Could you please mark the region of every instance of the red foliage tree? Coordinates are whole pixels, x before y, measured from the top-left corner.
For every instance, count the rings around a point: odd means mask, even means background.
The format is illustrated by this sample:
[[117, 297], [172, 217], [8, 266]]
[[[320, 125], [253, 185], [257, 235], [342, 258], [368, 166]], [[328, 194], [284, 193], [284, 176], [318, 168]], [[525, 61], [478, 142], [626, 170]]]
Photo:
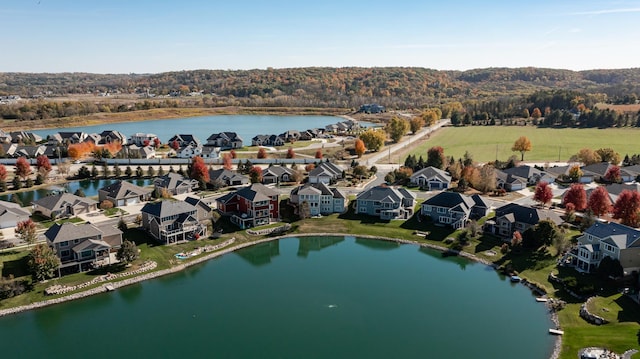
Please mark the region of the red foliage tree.
[[611, 208], [611, 202], [608, 191], [603, 187], [599, 185], [590, 195], [587, 204], [587, 208], [592, 211], [592, 213], [598, 217], [606, 213], [610, 212]]
[[192, 160], [191, 167], [191, 172], [190, 174], [191, 178], [196, 180], [201, 183], [205, 183], [209, 182], [209, 173], [206, 165], [203, 159], [199, 156], [195, 156]]
[[446, 158], [444, 154], [444, 149], [440, 146], [435, 146], [428, 149], [427, 154], [426, 166], [429, 167], [429, 166], [441, 169], [443, 169], [447, 166], [447, 162]]
[[231, 170], [233, 167], [231, 154], [226, 153], [222, 155], [223, 159], [223, 168], [229, 170]]
[[16, 165], [16, 169], [15, 172], [17, 176], [24, 180], [25, 179], [32, 173], [32, 171], [29, 163], [25, 157], [19, 157], [16, 162], [15, 167]]
[[613, 218], [620, 219], [622, 224], [634, 227], [640, 226], [640, 193], [636, 192], [637, 191], [623, 190], [613, 206]]
[[180, 148], [179, 144], [177, 140], [175, 140], [170, 143], [170, 147], [176, 151]]
[[266, 158], [267, 156], [267, 154], [266, 149], [261, 147], [261, 149], [260, 147], [257, 154], [257, 158], [262, 159]]
[[315, 152], [315, 158], [318, 159], [322, 159], [323, 157], [322, 151], [323, 150], [319, 149]]
[[565, 206], [565, 215], [568, 217], [575, 213], [575, 209], [576, 211], [575, 206], [573, 203], [567, 203]]
[[566, 207], [570, 204], [573, 204], [573, 209], [579, 211], [583, 211], [587, 206], [587, 199], [586, 192], [582, 184], [572, 184], [569, 190], [565, 194], [563, 199], [563, 203]]
[[161, 141], [157, 137], [153, 139], [153, 145], [156, 149], [160, 147], [161, 143]]
[[229, 153], [230, 153], [232, 159], [236, 159], [237, 157], [236, 151], [232, 149]]
[[151, 142], [147, 139], [145, 139], [142, 144], [143, 144], [144, 148], [145, 147], [149, 146]]
[[47, 174], [52, 170], [52, 165], [51, 165], [48, 157], [44, 155], [41, 155], [36, 157], [36, 165], [38, 172], [42, 173]]
[[261, 167], [257, 166], [253, 166], [249, 172], [250, 179], [252, 183], [258, 183], [262, 181], [262, 174], [263, 172]]
[[553, 197], [552, 189], [547, 182], [541, 181], [536, 185], [534, 195], [533, 197], [534, 201], [539, 202], [543, 206], [549, 203]]
[[7, 177], [7, 172], [6, 167], [2, 164], [0, 164], [0, 181], [6, 181]]
[[306, 172], [310, 172], [311, 170], [315, 169], [315, 165], [313, 164], [309, 164], [305, 166], [305, 170]]
[[292, 147], [289, 147], [288, 151], [287, 149], [286, 157], [287, 159], [291, 159], [295, 158], [295, 153]]
[[609, 182], [616, 183], [620, 183], [621, 181], [620, 167], [616, 165], [612, 165], [607, 171], [605, 175], [605, 180]]

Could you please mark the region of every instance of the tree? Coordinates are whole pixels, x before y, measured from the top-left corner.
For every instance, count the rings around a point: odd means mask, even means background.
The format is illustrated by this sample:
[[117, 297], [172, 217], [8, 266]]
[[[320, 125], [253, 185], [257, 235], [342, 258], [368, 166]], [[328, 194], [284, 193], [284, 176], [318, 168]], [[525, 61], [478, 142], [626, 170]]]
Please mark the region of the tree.
[[47, 244], [39, 244], [32, 249], [28, 257], [28, 266], [36, 280], [41, 281], [54, 277], [56, 269], [60, 266], [61, 263], [55, 252]]
[[119, 165], [117, 164], [115, 164], [113, 168], [113, 170], [115, 177], [120, 177], [122, 175], [122, 171]]
[[621, 158], [620, 154], [614, 151], [613, 149], [609, 148], [601, 148], [595, 151], [595, 153], [599, 155], [602, 162], [608, 162], [612, 164], [617, 165], [621, 162]]
[[144, 175], [144, 170], [140, 167], [142, 166], [137, 166], [136, 169], [136, 177], [138, 178], [142, 178]]
[[558, 235], [562, 235], [559, 228], [553, 221], [545, 219], [540, 221], [533, 227], [525, 231], [523, 238], [523, 246], [530, 248], [537, 248], [541, 246], [548, 246], [552, 244], [554, 240]]
[[435, 146], [430, 148], [427, 152], [427, 158], [426, 165], [427, 167], [431, 166], [440, 169], [444, 169], [446, 162], [446, 158], [444, 154], [444, 149], [439, 146]]
[[479, 180], [477, 184], [473, 184], [475, 188], [483, 193], [488, 193], [486, 192], [493, 191], [496, 187], [496, 181], [495, 168], [491, 165], [487, 164], [480, 168], [479, 175]]
[[410, 127], [409, 122], [405, 119], [397, 117], [393, 117], [389, 123], [385, 126], [385, 130], [389, 135], [393, 142], [397, 143], [408, 131]]
[[161, 142], [159, 138], [155, 137], [153, 140], [153, 144], [154, 148], [158, 149], [161, 145]]
[[66, 160], [63, 160], [57, 163], [58, 174], [67, 175], [69, 172], [71, 165], [70, 161]]
[[44, 155], [37, 156], [36, 163], [37, 170], [38, 172], [43, 174], [45, 177], [51, 172], [52, 168], [48, 157]]
[[425, 126], [425, 121], [420, 117], [413, 117], [409, 122], [411, 132], [414, 134], [423, 127]]
[[622, 224], [633, 227], [637, 227], [640, 226], [640, 193], [635, 191], [625, 190], [620, 193], [613, 207], [613, 219], [620, 219]]
[[611, 208], [611, 202], [609, 194], [605, 187], [599, 186], [594, 189], [591, 193], [588, 199], [587, 207], [595, 216], [599, 217], [606, 213], [610, 212]]
[[[99, 174], [97, 169], [95, 165], [96, 164], [94, 164], [91, 169], [88, 176], [84, 178], [88, 178], [89, 176], [93, 178], [97, 178]], [[81, 171], [83, 167], [88, 170], [85, 166], [82, 166], [81, 169]], [[81, 172], [80, 170], [79, 173]]]
[[223, 168], [227, 170], [231, 170], [233, 168], [232, 157], [230, 154], [226, 153], [222, 155], [223, 159]]
[[355, 152], [359, 159], [366, 151], [366, 147], [364, 143], [360, 138], [356, 139], [354, 144], [355, 150]]
[[574, 166], [573, 166], [569, 169], [568, 174], [569, 179], [573, 182], [578, 182], [583, 175], [584, 174], [580, 167], [581, 166], [576, 165]]
[[514, 143], [511, 150], [515, 152], [517, 152], [516, 151], [521, 153], [521, 161], [525, 160], [524, 159], [524, 153], [532, 150], [532, 145], [529, 139], [525, 136], [520, 136]]
[[116, 254], [116, 259], [126, 264], [132, 262], [138, 258], [139, 254], [138, 249], [134, 242], [127, 240], [126, 239], [118, 250]]
[[571, 157], [570, 161], [577, 161], [581, 162], [585, 165], [589, 165], [601, 162], [601, 157], [594, 151], [588, 148], [584, 148], [580, 150], [579, 150], [577, 154]]
[[177, 140], [175, 140], [170, 143], [170, 146], [173, 150], [178, 151], [178, 150], [180, 147], [180, 146]]
[[233, 150], [230, 150], [229, 154], [230, 154], [232, 159], [236, 159], [237, 157], [236, 151], [232, 149]]
[[199, 155], [192, 158], [190, 174], [190, 178], [197, 180], [200, 184], [200, 188], [203, 189], [205, 188], [206, 184], [210, 179], [208, 169], [203, 159]]
[[250, 179], [252, 183], [260, 183], [262, 180], [262, 168], [258, 166], [253, 166], [249, 172]]
[[511, 242], [511, 246], [514, 248], [517, 248], [521, 246], [522, 244], [523, 239], [521, 234], [519, 231], [515, 231], [512, 236]]
[[316, 149], [315, 156], [313, 156], [317, 159], [322, 159], [323, 157], [322, 151], [323, 150], [319, 149], [317, 151]]
[[549, 203], [553, 197], [552, 190], [548, 183], [544, 181], [540, 181], [535, 188], [534, 196], [533, 197], [534, 201], [539, 202], [543, 206]]
[[573, 209], [579, 211], [583, 211], [587, 206], [587, 197], [585, 189], [582, 184], [572, 184], [570, 188], [564, 195], [562, 203], [566, 206], [570, 204], [573, 205]]
[[622, 180], [620, 171], [620, 167], [616, 165], [612, 165], [607, 171], [604, 177], [606, 181], [613, 183], [620, 183]]
[[110, 201], [105, 199], [101, 203], [100, 201], [99, 207], [104, 210], [106, 209], [110, 209], [114, 207], [113, 203]]
[[437, 121], [441, 119], [442, 117], [442, 111], [438, 108], [427, 108], [429, 109], [425, 109], [421, 115], [422, 118], [426, 124], [427, 125], [431, 126], [437, 123]]
[[528, 119], [530, 116], [529, 110], [526, 107], [522, 112], [522, 117], [526, 119]]
[[28, 219], [17, 223], [15, 230], [16, 236], [23, 241], [28, 244], [33, 244], [37, 241], [36, 224], [30, 219]]
[[147, 175], [150, 177], [154, 177], [155, 175], [155, 169], [150, 165], [147, 170]]
[[295, 153], [292, 147], [289, 147], [287, 151], [286, 156], [287, 159], [291, 159], [295, 158]]
[[17, 176], [23, 180], [27, 178], [32, 172], [31, 168], [29, 163], [25, 157], [19, 157], [16, 162], [15, 167], [16, 167], [15, 172], [16, 176]]
[[531, 117], [537, 120], [538, 119], [543, 116], [539, 108], [538, 109], [537, 107], [533, 109], [531, 113]]
[[87, 167], [83, 165], [83, 167], [82, 165], [78, 171], [77, 177], [82, 179], [91, 177], [91, 173]]
[[82, 188], [78, 188], [74, 193], [74, 195], [78, 196], [79, 197], [84, 197], [82, 198], [86, 197], [86, 195]]
[[365, 144], [366, 148], [374, 152], [378, 151], [384, 144], [386, 137], [385, 133], [381, 131], [376, 130], [370, 127], [369, 129], [360, 134], [359, 137]]
[[131, 177], [133, 175], [133, 171], [131, 167], [129, 166], [128, 165], [125, 169], [125, 173], [124, 171], [126, 177]]
[[260, 147], [257, 153], [257, 158], [262, 159], [268, 158], [267, 157], [267, 153], [265, 148], [261, 147]]
[[315, 164], [311, 163], [312, 164], [309, 164], [305, 166], [305, 170], [307, 173], [311, 171], [316, 168]]
[[308, 201], [304, 200], [299, 206], [298, 211], [298, 215], [301, 220], [306, 219], [311, 217], [311, 210], [310, 205]]

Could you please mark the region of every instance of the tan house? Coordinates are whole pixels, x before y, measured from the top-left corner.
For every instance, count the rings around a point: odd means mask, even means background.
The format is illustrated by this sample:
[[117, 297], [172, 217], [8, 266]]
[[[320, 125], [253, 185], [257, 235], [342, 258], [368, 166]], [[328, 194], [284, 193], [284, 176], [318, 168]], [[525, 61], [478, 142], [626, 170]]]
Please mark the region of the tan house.
[[199, 223], [197, 216], [197, 208], [187, 202], [165, 200], [153, 203], [147, 203], [141, 210], [143, 228], [158, 241], [165, 244], [173, 244], [184, 241], [197, 239], [207, 235], [207, 226]]
[[118, 181], [100, 189], [99, 190], [99, 202], [106, 200], [112, 202], [115, 207], [125, 206], [150, 200], [153, 189], [140, 187], [125, 181]]
[[73, 216], [93, 212], [98, 210], [98, 202], [89, 198], [81, 197], [68, 193], [60, 193], [58, 194], [46, 196], [36, 201], [32, 202], [33, 209], [33, 213], [39, 213], [46, 217], [53, 218], [64, 216]]

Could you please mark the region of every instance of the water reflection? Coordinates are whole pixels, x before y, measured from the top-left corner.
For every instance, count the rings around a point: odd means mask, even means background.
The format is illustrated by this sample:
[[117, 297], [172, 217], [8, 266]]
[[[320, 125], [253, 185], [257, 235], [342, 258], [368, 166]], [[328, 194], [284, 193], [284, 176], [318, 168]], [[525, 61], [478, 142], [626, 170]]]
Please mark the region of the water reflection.
[[124, 301], [130, 304], [135, 303], [138, 298], [139, 298], [143, 291], [143, 286], [141, 283], [137, 283], [126, 287], [126, 290], [121, 290], [117, 291], [117, 292]]
[[446, 260], [458, 264], [461, 270], [466, 270], [467, 265], [470, 263], [469, 260], [453, 255], [446, 255], [447, 252], [443, 252], [433, 249], [426, 247], [421, 246], [418, 251], [431, 257], [436, 258], [442, 260]]
[[297, 256], [300, 257], [306, 258], [311, 251], [319, 251], [323, 249], [337, 244], [345, 240], [345, 237], [306, 237], [304, 238], [299, 238], [298, 240], [299, 242]]
[[255, 266], [260, 266], [265, 265], [271, 263], [271, 258], [280, 255], [279, 240], [272, 241], [255, 245], [248, 248], [237, 251], [234, 253], [236, 254], [251, 264]]
[[355, 243], [366, 247], [371, 249], [378, 250], [390, 250], [399, 248], [400, 244], [396, 242], [383, 240], [375, 240], [355, 238]]

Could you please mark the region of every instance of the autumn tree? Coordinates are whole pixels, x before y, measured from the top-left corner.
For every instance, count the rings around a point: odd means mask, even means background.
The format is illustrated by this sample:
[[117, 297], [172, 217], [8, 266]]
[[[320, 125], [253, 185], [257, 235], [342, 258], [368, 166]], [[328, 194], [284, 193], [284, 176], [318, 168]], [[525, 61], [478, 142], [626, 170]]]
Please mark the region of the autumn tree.
[[595, 216], [599, 217], [606, 213], [611, 212], [611, 202], [609, 194], [605, 187], [597, 186], [591, 193], [588, 199], [587, 207]]
[[568, 174], [569, 179], [573, 182], [578, 182], [583, 175], [583, 171], [581, 170], [580, 166], [576, 165], [574, 166], [573, 166], [569, 169]]
[[37, 156], [36, 163], [37, 171], [45, 176], [46, 176], [51, 172], [52, 168], [48, 157], [44, 155]]
[[226, 153], [222, 155], [223, 161], [223, 168], [227, 170], [231, 170], [233, 167], [232, 158], [230, 154]]
[[295, 158], [295, 153], [292, 147], [289, 147], [287, 151], [286, 156], [287, 159], [291, 159]]
[[307, 173], [311, 171], [316, 168], [315, 164], [311, 163], [312, 164], [309, 164], [305, 166], [305, 170]]
[[443, 114], [441, 110], [438, 108], [429, 108], [427, 109], [426, 109], [422, 112], [421, 117], [428, 126], [431, 126], [435, 124], [441, 119]]
[[15, 230], [17, 237], [23, 241], [28, 244], [33, 244], [37, 241], [36, 224], [30, 219], [28, 219], [17, 223]]
[[364, 143], [360, 138], [356, 139], [354, 144], [355, 150], [355, 152], [359, 159], [366, 151], [366, 147]]
[[386, 137], [385, 132], [381, 131], [370, 128], [359, 135], [359, 137], [364, 143], [366, 148], [374, 152], [378, 151], [384, 144]]
[[444, 149], [440, 146], [435, 146], [430, 148], [427, 152], [427, 158], [426, 165], [427, 167], [431, 166], [440, 169], [444, 169], [447, 163], [446, 158], [444, 154]]
[[47, 244], [39, 244], [33, 248], [28, 256], [27, 264], [35, 279], [41, 281], [54, 277], [57, 270], [61, 263], [55, 252]]
[[176, 140], [175, 140], [170, 143], [170, 147], [177, 152], [180, 147], [179, 142]]
[[530, 116], [529, 110], [526, 107], [522, 112], [522, 117], [526, 119], [528, 119]]
[[544, 181], [540, 181], [535, 188], [534, 196], [533, 197], [534, 201], [539, 202], [543, 206], [551, 202], [553, 195], [552, 190], [548, 183]]
[[409, 122], [411, 132], [414, 134], [419, 130], [425, 125], [425, 121], [420, 117], [413, 117]]
[[620, 183], [622, 180], [621, 176], [620, 167], [616, 165], [612, 165], [607, 171], [604, 177], [606, 181], [613, 183]]
[[566, 191], [563, 198], [563, 205], [567, 206], [572, 203], [574, 210], [583, 211], [587, 206], [587, 197], [585, 187], [581, 184], [572, 184], [569, 190]]
[[2, 164], [0, 164], [0, 187], [2, 187], [2, 191], [6, 191], [6, 190], [7, 184], [6, 186], [7, 175], [8, 175], [6, 167]]
[[595, 151], [595, 153], [599, 155], [601, 161], [604, 162], [608, 162], [612, 164], [617, 165], [621, 162], [621, 158], [620, 154], [614, 151], [613, 149], [609, 148], [601, 148]]
[[525, 160], [524, 159], [524, 153], [532, 150], [532, 145], [529, 139], [525, 136], [520, 136], [514, 143], [511, 150], [515, 152], [520, 152], [521, 156], [521, 161]]
[[531, 113], [531, 117], [537, 120], [538, 119], [543, 116], [539, 108], [538, 109], [537, 107], [533, 109]]
[[483, 193], [486, 193], [495, 189], [496, 187], [496, 181], [495, 168], [491, 165], [487, 164], [480, 168], [479, 173], [478, 183], [474, 185], [474, 189], [475, 188]]
[[237, 158], [237, 154], [235, 150], [231, 149], [233, 150], [230, 150], [229, 154], [230, 154], [232, 159], [236, 159]]
[[317, 151], [316, 149], [315, 156], [313, 156], [317, 159], [322, 159], [323, 156], [322, 151], [323, 150], [319, 149]]
[[260, 183], [262, 180], [262, 176], [263, 172], [261, 167], [257, 166], [253, 166], [249, 172], [250, 179], [252, 183]]
[[583, 148], [578, 151], [578, 153], [571, 157], [570, 161], [576, 161], [581, 162], [585, 165], [589, 165], [601, 162], [601, 157], [594, 151], [588, 148]]
[[512, 236], [511, 242], [511, 246], [514, 248], [518, 248], [521, 247], [523, 239], [521, 234], [519, 231], [515, 231]]
[[640, 193], [636, 191], [625, 190], [620, 193], [613, 207], [613, 219], [620, 219], [622, 224], [633, 227], [637, 227], [640, 226]]
[[397, 117], [393, 117], [389, 123], [385, 126], [385, 130], [389, 135], [393, 142], [397, 143], [408, 131], [410, 127], [409, 122], [405, 119]]
[[208, 169], [203, 159], [199, 155], [192, 158], [190, 174], [190, 177], [198, 181], [201, 189], [205, 188], [207, 182], [209, 182], [209, 174]]
[[257, 153], [257, 158], [262, 159], [268, 158], [267, 157], [267, 153], [265, 148], [261, 147], [260, 147]]

